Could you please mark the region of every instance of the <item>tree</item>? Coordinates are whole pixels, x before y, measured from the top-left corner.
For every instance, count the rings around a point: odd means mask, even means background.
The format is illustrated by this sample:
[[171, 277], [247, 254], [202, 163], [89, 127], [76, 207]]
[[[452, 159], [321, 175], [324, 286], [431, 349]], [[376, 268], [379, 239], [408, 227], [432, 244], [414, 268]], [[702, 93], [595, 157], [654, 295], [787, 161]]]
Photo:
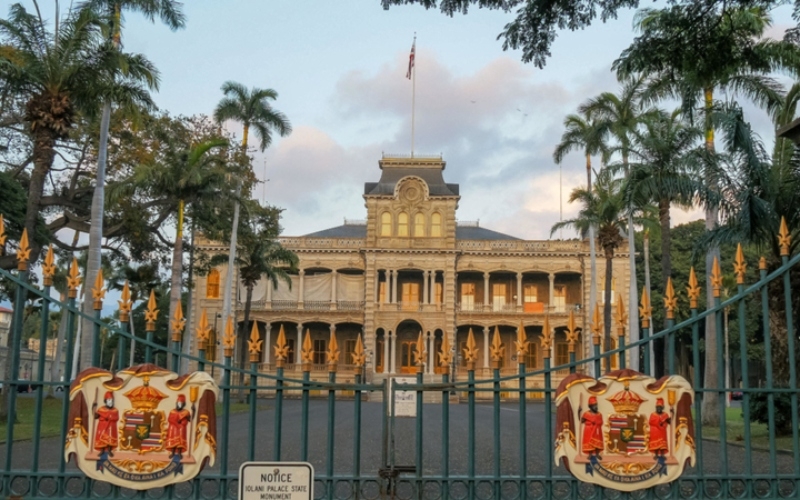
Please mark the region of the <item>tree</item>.
[[[428, 9], [439, 6], [442, 12], [450, 17], [459, 12], [466, 15], [470, 6], [508, 12], [516, 9], [516, 17], [505, 26], [497, 38], [504, 39], [503, 49], [521, 50], [523, 62], [533, 62], [537, 67], [542, 68], [551, 54], [551, 47], [556, 37], [556, 31], [565, 28], [575, 31], [589, 27], [594, 19], [598, 17], [604, 22], [610, 19], [615, 19], [622, 9], [638, 8], [640, 0], [564, 0], [543, 2], [539, 0], [440, 0], [380, 0], [385, 10], [393, 5], [418, 4]], [[680, 6], [686, 10], [689, 21], [687, 28], [694, 31], [702, 31], [704, 18], [709, 11], [724, 10], [735, 10], [739, 8], [752, 6], [753, 2], [749, 0], [667, 0], [667, 4]], [[758, 3], [768, 9], [783, 4], [781, 0], [765, 0]], [[800, 1], [794, 0], [793, 20], [800, 21]], [[787, 31], [786, 39], [796, 39], [798, 35], [798, 26]], [[680, 43], [680, 37], [677, 33], [672, 43]]]
[[[640, 104], [639, 97], [644, 81], [642, 77], [625, 78], [619, 95], [609, 92], [605, 92], [581, 105], [580, 110], [588, 116], [595, 119], [598, 127], [617, 141], [617, 147], [613, 149], [621, 155], [622, 165], [625, 175], [629, 174], [629, 158], [634, 137], [643, 120], [655, 111], [651, 109], [644, 110]], [[636, 279], [636, 271], [633, 214], [632, 207], [628, 212], [627, 234], [630, 272], [628, 291], [628, 300], [629, 308], [635, 308], [638, 303], [638, 289]], [[639, 341], [638, 317], [630, 314], [628, 324], [628, 331], [631, 342]]]
[[[155, 77], [155, 70], [144, 57], [111, 50], [102, 38], [103, 26], [99, 17], [89, 9], [73, 10], [56, 25], [57, 31], [50, 33], [40, 17], [29, 13], [18, 3], [10, 8], [9, 18], [0, 20], [0, 35], [5, 41], [4, 50], [0, 51], [0, 81], [25, 103], [24, 120], [33, 143], [32, 168], [28, 182], [28, 197], [23, 226], [32, 236], [40, 216], [45, 185], [54, 161], [56, 144], [68, 136], [79, 115], [95, 117], [103, 100], [110, 99], [122, 106], [151, 106], [150, 98], [142, 83], [151, 83]], [[44, 240], [33, 237], [31, 259], [36, 260]], [[13, 265], [14, 255], [0, 257], [0, 266], [7, 268]]]
[[[97, 12], [99, 16], [105, 16], [110, 24], [109, 37], [110, 47], [109, 52], [113, 55], [119, 55], [121, 47], [122, 19], [122, 10], [139, 11], [152, 22], [157, 16], [172, 29], [175, 30], [184, 26], [184, 17], [181, 11], [181, 4], [174, 0], [88, 0], [82, 3], [81, 8], [88, 9]], [[108, 151], [108, 139], [111, 116], [112, 98], [109, 96], [104, 100], [100, 125], [99, 142], [96, 173], [96, 179], [91, 208], [91, 226], [89, 234], [89, 263], [86, 279], [92, 282], [100, 267], [100, 257], [103, 234], [105, 188]], [[147, 81], [151, 88], [157, 88], [158, 82], [155, 71], [151, 71]], [[84, 326], [82, 335], [87, 338], [91, 335], [92, 326], [88, 321]], [[88, 314], [92, 304], [85, 302], [83, 312]]]
[[[243, 134], [241, 146], [242, 154], [246, 156], [250, 129], [253, 128], [260, 141], [260, 148], [262, 152], [271, 144], [273, 131], [277, 131], [280, 136], [285, 136], [291, 133], [291, 124], [283, 113], [273, 109], [269, 102], [277, 99], [278, 95], [275, 90], [254, 88], [249, 90], [244, 86], [236, 82], [228, 81], [223, 84], [222, 91], [225, 96], [218, 104], [214, 112], [214, 118], [219, 125], [228, 120], [240, 122], [243, 126]], [[239, 216], [239, 205], [236, 201], [231, 229], [228, 271], [225, 278], [223, 298], [223, 322], [231, 317], [232, 302], [231, 298], [232, 280], [232, 274], [237, 246], [237, 235]], [[237, 189], [237, 198], [241, 191], [239, 183]]]
[[[587, 191], [592, 192], [592, 168], [591, 159], [593, 155], [607, 152], [604, 130], [588, 117], [571, 114], [564, 119], [565, 131], [562, 135], [561, 141], [556, 147], [553, 155], [556, 163], [560, 164], [568, 153], [574, 150], [582, 149], [585, 157], [587, 178]], [[590, 244], [590, 301], [588, 311], [588, 317], [592, 317], [597, 303], [597, 279], [595, 237], [595, 225], [589, 225], [588, 236]]]
[[[598, 243], [603, 252], [605, 259], [604, 300], [604, 342], [605, 350], [611, 350], [611, 328], [612, 324], [611, 313], [612, 307], [611, 292], [613, 273], [613, 261], [616, 251], [622, 244], [624, 240], [623, 235], [627, 229], [629, 206], [625, 198], [621, 179], [612, 179], [610, 175], [601, 175], [591, 191], [583, 188], [575, 188], [570, 195], [569, 202], [580, 202], [582, 206], [576, 218], [565, 220], [555, 224], [551, 230], [551, 234], [562, 228], [569, 227], [574, 228], [583, 238], [587, 237], [589, 229], [594, 224], [598, 229]], [[610, 370], [610, 359], [606, 358], [606, 370]]]
[[[635, 131], [630, 154], [633, 160], [627, 166], [626, 198], [632, 203], [652, 203], [657, 205], [660, 228], [662, 282], [666, 283], [672, 272], [671, 257], [671, 224], [670, 211], [673, 204], [689, 209], [697, 199], [708, 200], [712, 195], [698, 176], [700, 169], [696, 149], [702, 137], [702, 131], [682, 121], [680, 109], [668, 114], [662, 111], [652, 113], [644, 120], [642, 129]], [[663, 339], [658, 339], [654, 341], [656, 356], [656, 376], [663, 376], [667, 364], [667, 353]], [[615, 171], [626, 169], [622, 164], [608, 166]]]
[[[701, 102], [706, 151], [711, 155], [715, 154], [713, 117], [715, 92], [722, 91], [744, 96], [769, 110], [774, 110], [780, 102], [779, 85], [769, 74], [780, 68], [797, 70], [800, 66], [800, 49], [789, 43], [763, 39], [763, 34], [770, 21], [766, 11], [763, 7], [709, 9], [700, 17], [692, 6], [679, 5], [663, 10], [644, 9], [637, 15], [636, 26], [641, 33], [612, 66], [621, 76], [644, 73], [650, 77], [650, 83], [644, 97], [653, 100], [667, 98], [678, 98], [687, 117], [693, 124], [696, 105]], [[716, 388], [719, 369], [715, 338], [716, 330], [714, 314], [706, 317], [706, 356], [704, 384], [708, 389]], [[719, 425], [721, 411], [715, 398], [703, 398], [703, 424]], [[709, 231], [717, 227], [718, 207], [710, 204], [706, 209], [706, 226]], [[707, 168], [705, 178], [708, 189], [719, 189], [719, 171]], [[718, 248], [711, 245], [706, 255], [706, 268], [710, 270], [713, 259], [719, 256]], [[708, 297], [707, 307], [713, 307], [713, 298]], [[705, 287], [712, 286], [708, 274]]]

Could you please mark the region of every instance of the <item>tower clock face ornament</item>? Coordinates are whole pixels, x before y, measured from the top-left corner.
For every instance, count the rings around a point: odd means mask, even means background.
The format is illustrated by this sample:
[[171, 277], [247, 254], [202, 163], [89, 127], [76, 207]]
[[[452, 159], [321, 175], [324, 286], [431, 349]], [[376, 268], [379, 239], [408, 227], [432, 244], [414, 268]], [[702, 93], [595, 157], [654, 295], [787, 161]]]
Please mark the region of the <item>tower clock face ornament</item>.
[[556, 399], [557, 410], [555, 452], [556, 464], [562, 464], [579, 480], [626, 492], [643, 489], [673, 481], [679, 477], [686, 466], [695, 464], [694, 428], [691, 411], [695, 393], [688, 382], [680, 376], [665, 376], [658, 380], [632, 370], [618, 370], [603, 376], [598, 380], [582, 374], [573, 374], [565, 378], [558, 387]]
[[98, 368], [90, 368], [79, 373], [71, 385], [67, 440], [65, 446], [65, 459], [74, 458], [79, 468], [89, 477], [132, 489], [146, 489], [189, 480], [196, 476], [206, 464], [213, 465], [216, 453], [216, 425], [215, 404], [218, 390], [212, 378], [202, 371], [181, 376], [151, 364], [129, 367], [115, 374]]

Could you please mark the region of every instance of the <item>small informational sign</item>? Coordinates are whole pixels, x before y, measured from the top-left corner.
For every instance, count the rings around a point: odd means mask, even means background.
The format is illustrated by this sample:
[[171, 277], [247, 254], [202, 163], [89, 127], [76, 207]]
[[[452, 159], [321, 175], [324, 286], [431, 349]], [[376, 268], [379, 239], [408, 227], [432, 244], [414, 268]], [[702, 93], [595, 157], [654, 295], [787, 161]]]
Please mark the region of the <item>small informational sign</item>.
[[[416, 417], [416, 411], [417, 395], [415, 391], [393, 391], [394, 395], [394, 415], [398, 417]], [[407, 377], [392, 378], [392, 384], [416, 384], [416, 378]]]
[[244, 462], [239, 469], [239, 500], [313, 500], [314, 471], [312, 464], [305, 462]]

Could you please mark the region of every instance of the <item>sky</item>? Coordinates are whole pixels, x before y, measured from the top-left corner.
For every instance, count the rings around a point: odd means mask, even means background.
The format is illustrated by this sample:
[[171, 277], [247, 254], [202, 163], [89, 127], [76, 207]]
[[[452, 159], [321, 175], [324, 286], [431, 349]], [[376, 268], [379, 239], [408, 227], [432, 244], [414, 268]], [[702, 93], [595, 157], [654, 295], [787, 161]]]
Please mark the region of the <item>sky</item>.
[[[176, 115], [210, 114], [222, 96], [220, 86], [229, 79], [250, 87], [273, 88], [280, 95], [272, 105], [288, 117], [294, 130], [288, 138], [275, 137], [266, 153], [253, 152], [253, 166], [262, 183], [254, 192], [261, 201], [283, 208], [284, 236], [299, 236], [341, 224], [344, 219], [365, 219], [363, 185], [380, 179], [380, 155], [411, 153], [412, 82], [405, 78], [412, 42], [416, 34], [415, 154], [443, 154], [446, 181], [460, 183], [459, 221], [481, 221], [479, 225], [527, 239], [549, 239], [551, 226], [560, 219], [560, 196], [563, 192], [563, 217], [570, 218], [578, 209], [566, 202], [571, 189], [586, 182], [584, 161], [580, 152], [567, 156], [560, 168], [551, 155], [563, 132], [562, 120], [585, 100], [605, 91], [617, 92], [620, 87], [610, 69], [612, 61], [633, 41], [632, 10], [622, 10], [618, 19], [603, 23], [598, 20], [587, 30], [559, 32], [544, 70], [522, 62], [519, 51], [504, 51], [497, 35], [514, 14], [476, 9], [452, 18], [417, 5], [382, 8], [380, 0], [292, 1], [236, 0], [186, 0], [183, 5], [187, 20], [185, 29], [173, 32], [159, 22], [152, 24], [136, 13], [127, 13], [122, 37], [125, 50], [145, 54], [161, 72], [161, 85], [154, 98], [160, 108]], [[766, 115], [755, 110], [748, 115], [758, 130], [771, 131]], [[775, 13], [776, 34], [791, 22], [788, 10]], [[700, 212], [674, 213], [675, 223], [701, 218]], [[241, 138], [241, 129], [231, 122], [227, 128]]]

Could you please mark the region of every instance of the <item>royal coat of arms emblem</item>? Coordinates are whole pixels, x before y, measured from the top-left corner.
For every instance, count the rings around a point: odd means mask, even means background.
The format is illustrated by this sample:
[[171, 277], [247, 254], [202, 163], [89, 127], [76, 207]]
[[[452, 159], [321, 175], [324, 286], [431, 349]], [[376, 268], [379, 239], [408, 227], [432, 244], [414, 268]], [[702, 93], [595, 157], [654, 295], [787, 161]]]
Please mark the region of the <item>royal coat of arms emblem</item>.
[[573, 374], [565, 378], [558, 387], [556, 399], [557, 415], [555, 454], [556, 464], [561, 463], [579, 480], [623, 491], [633, 491], [672, 481], [680, 476], [687, 464], [695, 464], [694, 430], [691, 410], [695, 394], [688, 382], [680, 376], [665, 376], [658, 380], [633, 370], [618, 370], [603, 376], [598, 380], [581, 374]]
[[218, 390], [212, 378], [202, 371], [181, 376], [151, 364], [135, 366], [115, 373], [96, 368], [90, 368], [81, 372], [73, 382], [70, 389], [69, 429], [65, 450], [67, 460], [74, 456], [79, 468], [89, 477], [133, 489], [146, 489], [188, 480], [196, 476], [206, 464], [213, 465], [216, 452], [216, 423], [215, 406]]

